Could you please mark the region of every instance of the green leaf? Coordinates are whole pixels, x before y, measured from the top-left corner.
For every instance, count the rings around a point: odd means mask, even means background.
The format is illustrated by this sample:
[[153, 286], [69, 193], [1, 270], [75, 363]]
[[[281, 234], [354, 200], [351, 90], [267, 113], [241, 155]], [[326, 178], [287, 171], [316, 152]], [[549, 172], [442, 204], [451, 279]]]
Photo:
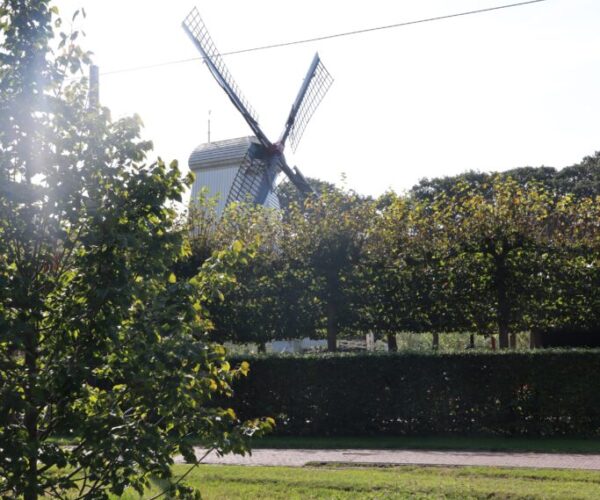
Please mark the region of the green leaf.
[[242, 251], [243, 247], [243, 243], [239, 240], [235, 240], [232, 245], [232, 248], [235, 253], [239, 253]]

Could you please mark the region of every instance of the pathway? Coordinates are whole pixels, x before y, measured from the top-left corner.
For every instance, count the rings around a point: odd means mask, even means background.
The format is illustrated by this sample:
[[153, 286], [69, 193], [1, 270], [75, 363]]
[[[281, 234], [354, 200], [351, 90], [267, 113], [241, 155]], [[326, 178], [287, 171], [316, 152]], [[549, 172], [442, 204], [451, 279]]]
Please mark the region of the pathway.
[[[600, 454], [582, 454], [520, 453], [469, 451], [389, 450], [349, 449], [319, 450], [306, 449], [255, 449], [250, 456], [228, 455], [220, 457], [212, 451], [202, 463], [259, 466], [285, 466], [300, 467], [310, 462], [340, 462], [374, 464], [422, 465], [470, 466], [522, 467], [600, 470]], [[204, 454], [204, 450], [196, 448], [196, 454], [199, 458]], [[180, 456], [176, 461], [181, 462]]]

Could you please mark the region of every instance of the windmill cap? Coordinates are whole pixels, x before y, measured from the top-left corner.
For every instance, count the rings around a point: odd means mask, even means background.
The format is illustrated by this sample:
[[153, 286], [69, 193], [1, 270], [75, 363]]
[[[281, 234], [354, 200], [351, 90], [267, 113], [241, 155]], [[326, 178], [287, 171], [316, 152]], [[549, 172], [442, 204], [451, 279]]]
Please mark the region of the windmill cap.
[[188, 163], [190, 170], [195, 171], [220, 167], [229, 166], [234, 164], [239, 165], [245, 156], [249, 147], [253, 144], [259, 144], [258, 140], [252, 136], [246, 136], [246, 137], [217, 141], [201, 144], [195, 148], [189, 158]]

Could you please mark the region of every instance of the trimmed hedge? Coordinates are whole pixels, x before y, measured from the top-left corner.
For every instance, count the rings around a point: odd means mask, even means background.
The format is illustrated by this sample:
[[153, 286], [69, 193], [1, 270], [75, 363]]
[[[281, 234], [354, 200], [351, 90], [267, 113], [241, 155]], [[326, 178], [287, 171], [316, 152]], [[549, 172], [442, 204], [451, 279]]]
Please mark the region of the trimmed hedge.
[[243, 419], [259, 415], [272, 416], [277, 420], [276, 435], [325, 436], [468, 434], [518, 436], [600, 435], [600, 351], [583, 351], [539, 351], [528, 353], [492, 353], [438, 354], [404, 353], [379, 355], [367, 354], [352, 355], [260, 356], [231, 359], [234, 364], [246, 359], [251, 364], [250, 374], [236, 383], [234, 400], [229, 403]]

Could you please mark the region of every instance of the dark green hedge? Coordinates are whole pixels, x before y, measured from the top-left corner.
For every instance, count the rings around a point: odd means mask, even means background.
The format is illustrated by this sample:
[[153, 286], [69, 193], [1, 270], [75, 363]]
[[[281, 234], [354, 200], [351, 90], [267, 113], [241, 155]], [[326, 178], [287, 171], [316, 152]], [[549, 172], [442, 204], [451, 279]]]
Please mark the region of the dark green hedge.
[[329, 436], [466, 434], [518, 436], [600, 435], [600, 351], [546, 351], [528, 353], [478, 353], [443, 355], [408, 353], [389, 355], [353, 355], [244, 357], [252, 364], [249, 376], [236, 383], [234, 401], [230, 403], [242, 417], [272, 416], [277, 419], [276, 435]]

